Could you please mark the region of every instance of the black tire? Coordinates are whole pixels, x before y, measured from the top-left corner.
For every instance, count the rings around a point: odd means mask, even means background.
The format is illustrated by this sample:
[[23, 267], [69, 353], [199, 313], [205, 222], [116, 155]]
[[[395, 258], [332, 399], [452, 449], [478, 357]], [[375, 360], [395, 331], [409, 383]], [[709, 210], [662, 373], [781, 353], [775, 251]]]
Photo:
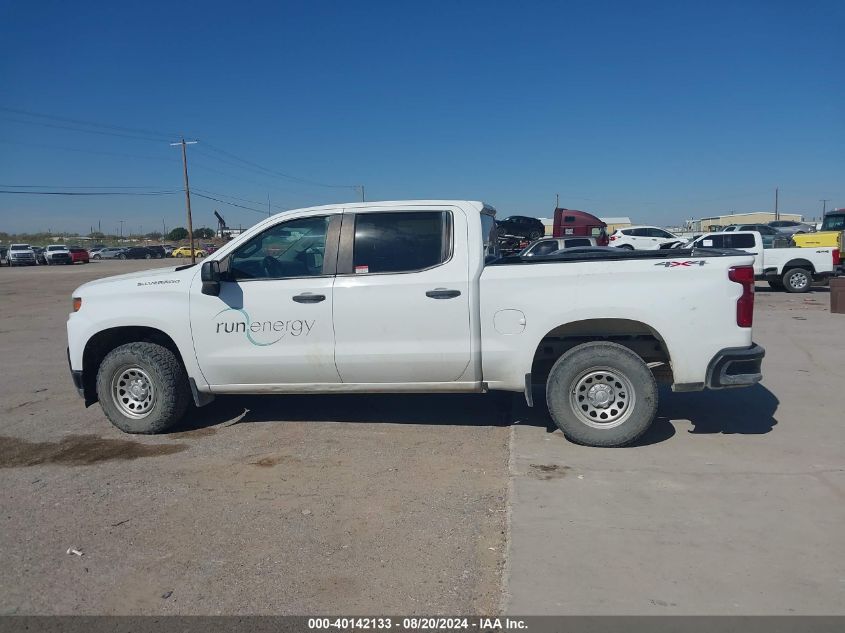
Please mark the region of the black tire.
[[[568, 439], [579, 444], [596, 447], [621, 447], [636, 441], [651, 425], [656, 414], [658, 397], [657, 386], [652, 372], [641, 358], [629, 349], [619, 344], [607, 342], [593, 342], [576, 346], [561, 356], [551, 369], [546, 387], [547, 403], [552, 418]], [[609, 401], [592, 407], [586, 398], [596, 388], [596, 395], [609, 394]], [[607, 416], [607, 422], [602, 421], [598, 416]]]
[[[123, 345], [113, 350], [105, 357], [98, 370], [96, 381], [98, 399], [105, 414], [115, 426], [126, 433], [141, 434], [154, 434], [163, 432], [171, 428], [181, 420], [190, 402], [190, 393], [185, 369], [172, 351], [157, 344], [145, 342], [136, 342]], [[143, 412], [143, 417], [134, 417], [125, 413], [120, 406], [130, 406], [135, 402], [124, 389], [126, 405], [118, 405], [114, 399], [120, 397], [119, 391], [113, 398], [112, 391], [115, 381], [120, 388], [119, 378], [132, 370], [153, 386], [149, 409]]]
[[785, 291], [792, 293], [803, 293], [810, 291], [812, 284], [812, 273], [806, 269], [800, 268], [791, 268], [784, 273], [782, 277], [782, 281]]
[[117, 257], [122, 260], [127, 260], [126, 255], [122, 254]]
[[627, 245], [622, 245], [617, 248], [619, 248], [625, 250], [634, 250], [634, 247], [626, 244]]
[[767, 281], [768, 285], [773, 289], [778, 290], [784, 290], [784, 286], [782, 280], [778, 278], [768, 278]]
[[149, 253], [145, 255], [145, 259], [149, 260], [152, 257]]

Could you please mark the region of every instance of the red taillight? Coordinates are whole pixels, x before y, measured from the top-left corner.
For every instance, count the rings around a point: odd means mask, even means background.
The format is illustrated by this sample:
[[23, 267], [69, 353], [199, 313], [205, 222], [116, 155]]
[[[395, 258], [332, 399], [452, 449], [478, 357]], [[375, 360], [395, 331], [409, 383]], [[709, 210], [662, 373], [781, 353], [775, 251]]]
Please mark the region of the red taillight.
[[614, 235], [611, 235], [609, 238], [610, 241], [613, 241], [617, 239], [617, 237], [614, 233]]
[[840, 265], [841, 261], [841, 256], [840, 251], [838, 248], [834, 248], [832, 252], [833, 265], [836, 266]]
[[751, 327], [753, 321], [754, 299], [754, 269], [750, 266], [738, 266], [729, 268], [729, 279], [742, 285], [742, 294], [737, 301], [736, 312], [736, 322], [739, 327]]

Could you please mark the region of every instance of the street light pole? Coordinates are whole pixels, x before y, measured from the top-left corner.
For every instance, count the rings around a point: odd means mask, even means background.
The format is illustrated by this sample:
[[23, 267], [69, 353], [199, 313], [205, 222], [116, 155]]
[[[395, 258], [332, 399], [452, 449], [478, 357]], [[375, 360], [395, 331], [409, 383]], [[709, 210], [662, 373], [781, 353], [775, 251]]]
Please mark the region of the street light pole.
[[184, 136], [179, 142], [169, 144], [172, 146], [181, 146], [182, 157], [183, 161], [183, 171], [186, 200], [187, 217], [188, 231], [190, 244], [191, 258], [192, 265], [196, 263], [193, 232], [192, 225], [192, 217], [187, 160], [186, 146], [190, 144], [196, 144], [198, 141], [185, 141]]

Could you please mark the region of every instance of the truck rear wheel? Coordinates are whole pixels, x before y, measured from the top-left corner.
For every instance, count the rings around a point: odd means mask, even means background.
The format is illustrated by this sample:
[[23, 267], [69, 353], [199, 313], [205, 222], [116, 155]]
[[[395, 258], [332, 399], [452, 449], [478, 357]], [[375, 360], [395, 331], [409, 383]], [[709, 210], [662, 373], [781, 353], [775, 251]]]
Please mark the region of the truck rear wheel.
[[657, 387], [652, 372], [641, 358], [629, 349], [619, 344], [606, 342], [594, 342], [580, 345], [563, 354], [551, 369], [546, 388], [548, 408], [554, 421], [568, 439], [580, 444], [597, 447], [618, 447], [632, 443], [648, 429], [656, 415], [657, 405]]
[[792, 293], [801, 293], [810, 291], [812, 281], [812, 273], [805, 269], [801, 268], [791, 268], [783, 274], [782, 280], [786, 291]]
[[180, 421], [189, 403], [190, 397], [185, 370], [173, 352], [159, 345], [146, 342], [134, 342], [117, 347], [106, 355], [98, 370], [96, 383], [98, 398], [104, 413], [116, 427], [127, 433], [152, 434], [164, 432]]

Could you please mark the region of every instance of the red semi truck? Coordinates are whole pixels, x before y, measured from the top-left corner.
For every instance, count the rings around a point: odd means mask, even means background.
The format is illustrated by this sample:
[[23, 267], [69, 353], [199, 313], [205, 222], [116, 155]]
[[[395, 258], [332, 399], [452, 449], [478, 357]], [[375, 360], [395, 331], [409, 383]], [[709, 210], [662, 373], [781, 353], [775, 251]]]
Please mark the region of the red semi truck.
[[586, 212], [561, 208], [556, 208], [554, 214], [553, 232], [551, 236], [559, 238], [573, 236], [585, 236], [595, 238], [599, 246], [607, 246], [609, 242], [606, 223], [597, 217]]

